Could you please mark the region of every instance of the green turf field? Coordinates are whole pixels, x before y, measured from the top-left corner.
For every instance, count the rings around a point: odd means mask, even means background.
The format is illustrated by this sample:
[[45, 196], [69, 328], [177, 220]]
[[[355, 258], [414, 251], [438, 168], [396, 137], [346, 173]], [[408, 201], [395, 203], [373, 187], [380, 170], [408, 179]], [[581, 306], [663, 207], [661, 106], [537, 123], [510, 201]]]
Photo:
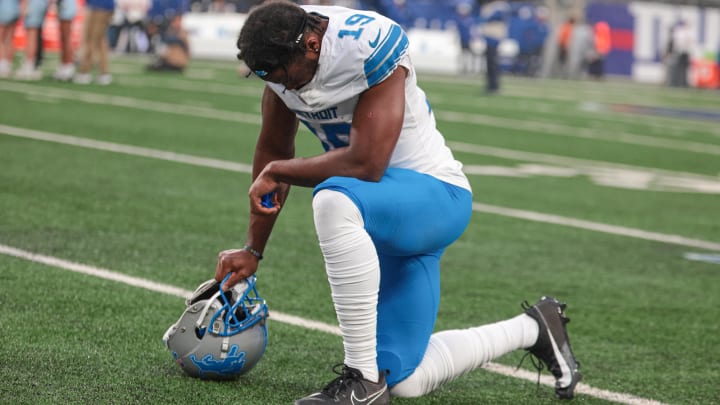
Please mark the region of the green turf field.
[[[218, 383], [186, 378], [161, 343], [162, 333], [184, 310], [182, 294], [214, 275], [216, 252], [243, 244], [246, 226], [248, 170], [259, 125], [260, 80], [240, 78], [233, 63], [195, 61], [183, 76], [144, 73], [142, 58], [113, 58], [114, 83], [108, 87], [74, 85], [46, 80], [34, 83], [0, 80], [0, 404], [203, 404], [289, 404], [333, 379], [331, 366], [342, 361], [342, 344], [338, 335], [284, 322], [286, 314], [335, 326], [334, 313], [312, 222], [310, 190], [295, 187], [273, 234], [258, 274], [258, 287], [271, 309], [268, 350], [256, 369], [236, 382]], [[720, 92], [683, 90], [624, 82], [539, 81], [503, 76], [500, 96], [482, 96], [483, 78], [420, 76], [449, 145], [463, 162], [474, 189], [475, 212], [468, 230], [443, 258], [443, 293], [437, 329], [463, 328], [504, 319], [520, 313], [520, 302], [551, 294], [568, 303], [569, 331], [584, 374], [575, 403], [708, 404], [720, 402]], [[544, 404], [557, 402], [550, 386], [538, 383], [528, 360], [517, 374], [513, 371], [523, 353], [512, 353], [422, 399], [393, 401], [399, 404]], [[321, 144], [305, 129], [298, 135], [298, 155], [320, 154]], [[108, 271], [147, 282], [139, 285], [97, 277], [98, 269]], [[46, 77], [57, 64], [52, 58], [46, 65]], [[166, 293], [147, 289], [153, 281]]]

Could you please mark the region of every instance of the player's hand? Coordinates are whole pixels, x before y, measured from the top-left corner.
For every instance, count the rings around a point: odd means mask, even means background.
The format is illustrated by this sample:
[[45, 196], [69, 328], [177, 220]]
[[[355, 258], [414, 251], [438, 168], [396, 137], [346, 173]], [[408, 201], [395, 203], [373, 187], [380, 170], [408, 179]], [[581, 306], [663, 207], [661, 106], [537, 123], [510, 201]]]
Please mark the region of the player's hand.
[[242, 249], [232, 249], [223, 251], [218, 254], [218, 260], [216, 269], [215, 280], [221, 282], [228, 273], [233, 273], [222, 288], [226, 291], [237, 283], [254, 274], [257, 270], [259, 259], [251, 253]]
[[250, 208], [251, 213], [266, 216], [273, 215], [279, 212], [281, 207], [279, 198], [280, 192], [286, 190], [287, 186], [278, 182], [269, 175], [267, 170], [263, 170], [254, 181], [249, 190]]

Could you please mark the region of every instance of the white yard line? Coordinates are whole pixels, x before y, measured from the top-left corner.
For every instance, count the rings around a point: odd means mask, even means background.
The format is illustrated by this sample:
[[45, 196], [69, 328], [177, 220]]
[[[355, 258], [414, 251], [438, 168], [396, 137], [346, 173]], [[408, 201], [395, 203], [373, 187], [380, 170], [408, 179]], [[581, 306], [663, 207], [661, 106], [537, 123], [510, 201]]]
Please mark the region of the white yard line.
[[[0, 254], [34, 262], [61, 269], [116, 282], [148, 290], [179, 297], [184, 299], [191, 295], [191, 291], [146, 279], [130, 276], [110, 270], [65, 260], [56, 257], [48, 256], [0, 244]], [[586, 384], [580, 383], [575, 387], [577, 393], [619, 403], [635, 405], [662, 405], [662, 403], [654, 400], [638, 397], [630, 394], [620, 393], [595, 388]], [[340, 336], [340, 329], [336, 326], [283, 313], [270, 309], [270, 320]], [[538, 374], [525, 370], [518, 370], [504, 365], [493, 363], [489, 363], [484, 366], [487, 370], [507, 376], [535, 382]], [[539, 380], [541, 384], [554, 387], [554, 379], [546, 375]]]
[[87, 91], [70, 90], [59, 88], [38, 86], [13, 82], [0, 82], [0, 91], [9, 91], [36, 97], [55, 98], [96, 105], [101, 104], [145, 111], [149, 111], [220, 120], [260, 125], [261, 119], [260, 114], [250, 114], [234, 111], [226, 111], [212, 108], [140, 99], [131, 97], [100, 94]]
[[533, 152], [524, 151], [452, 141], [448, 141], [447, 144], [454, 152], [461, 152], [506, 159], [516, 161], [541, 163], [555, 166], [559, 165], [577, 168], [595, 168], [601, 170], [623, 170], [648, 173], [659, 175], [678, 177], [682, 177], [695, 180], [718, 181], [720, 177], [717, 177], [686, 172], [668, 170], [601, 161], [568, 157], [564, 156]]
[[[194, 165], [199, 166], [244, 173], [251, 173], [251, 165], [216, 159], [206, 158], [160, 150], [126, 145], [46, 132], [8, 126], [0, 124], [0, 133], [18, 137], [45, 141], [92, 149]], [[709, 250], [720, 251], [720, 243], [689, 238], [680, 235], [666, 234], [624, 227], [543, 213], [477, 203], [473, 203], [473, 210], [480, 212], [570, 227], [645, 240], [659, 242]]]
[[651, 241], [716, 251], [720, 251], [720, 243], [718, 243], [685, 237], [677, 235], [659, 233], [619, 226], [554, 215], [484, 204], [473, 202], [473, 208], [475, 211], [515, 218], [588, 230], [603, 233], [622, 236]]
[[578, 138], [643, 146], [677, 151], [681, 151], [720, 156], [720, 146], [712, 144], [663, 138], [616, 131], [612, 133], [589, 128], [580, 128], [549, 122], [531, 121], [477, 114], [447, 111], [436, 111], [438, 119], [457, 123], [476, 124], [494, 127], [502, 129], [510, 129], [542, 133], [551, 135]]
[[134, 146], [96, 140], [35, 130], [0, 125], [0, 133], [23, 138], [39, 140], [92, 149], [150, 158], [224, 170], [246, 173], [251, 173], [252, 169], [251, 165], [209, 158], [200, 157], [155, 149]]
[[120, 85], [142, 88], [147, 88], [149, 87], [163, 89], [170, 89], [174, 90], [233, 96], [252, 97], [259, 100], [263, 92], [263, 88], [251, 88], [239, 85], [232, 85], [216, 83], [210, 83], [179, 79], [174, 79], [170, 78], [163, 80], [155, 79], [151, 80], [146, 77], [121, 77], [116, 80]]
[[[552, 135], [636, 145], [662, 149], [677, 150], [716, 156], [720, 156], [720, 146], [706, 143], [676, 140], [621, 132], [611, 133], [588, 128], [579, 128], [548, 122], [529, 121], [452, 111], [437, 111], [437, 119], [453, 122], [489, 126], [504, 129], [511, 129], [536, 132]], [[84, 102], [92, 104], [103, 104], [121, 107], [223, 120], [234, 122], [242, 122], [260, 125], [261, 119], [259, 115], [202, 107], [146, 100], [123, 96], [114, 96], [82, 91], [64, 89], [6, 81], [0, 83], [0, 90], [14, 92], [31, 96], [40, 96]]]

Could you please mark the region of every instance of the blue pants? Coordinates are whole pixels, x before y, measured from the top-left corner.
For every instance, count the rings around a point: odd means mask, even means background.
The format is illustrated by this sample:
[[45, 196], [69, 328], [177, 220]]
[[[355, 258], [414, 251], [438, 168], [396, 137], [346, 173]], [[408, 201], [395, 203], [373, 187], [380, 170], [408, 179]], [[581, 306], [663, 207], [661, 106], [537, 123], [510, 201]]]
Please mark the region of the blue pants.
[[469, 222], [472, 209], [472, 195], [470, 191], [441, 181], [431, 176], [409, 170], [390, 168], [379, 182], [369, 182], [347, 177], [332, 177], [317, 186], [315, 192], [325, 189], [341, 192], [349, 197], [358, 207], [362, 215], [366, 229], [373, 241], [379, 256], [381, 276], [378, 307], [377, 338], [377, 358], [379, 370], [388, 372], [387, 381], [391, 387], [412, 374], [421, 361], [434, 328], [440, 297], [440, 259], [446, 247], [460, 237]]

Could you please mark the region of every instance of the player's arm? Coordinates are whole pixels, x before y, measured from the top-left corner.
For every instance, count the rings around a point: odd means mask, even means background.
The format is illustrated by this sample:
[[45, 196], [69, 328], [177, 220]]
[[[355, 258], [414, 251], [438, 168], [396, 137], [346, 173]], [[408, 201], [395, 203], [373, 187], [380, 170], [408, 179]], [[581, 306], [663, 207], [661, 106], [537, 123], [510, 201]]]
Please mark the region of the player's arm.
[[[253, 161], [253, 180], [255, 180], [265, 167], [272, 161], [290, 159], [294, 156], [294, 141], [298, 126], [298, 120], [273, 91], [266, 87], [262, 99], [262, 125], [256, 146]], [[257, 214], [251, 210], [246, 240], [246, 244], [253, 250], [236, 249], [220, 252], [216, 269], [215, 279], [220, 282], [228, 272], [234, 272], [226, 284], [227, 288], [256, 272], [260, 259], [258, 255], [263, 252], [281, 208], [288, 196], [290, 187], [288, 183], [278, 184], [273, 191], [274, 195], [272, 200], [277, 209], [271, 214]]]
[[328, 178], [334, 176], [352, 177], [368, 181], [379, 181], [387, 168], [402, 128], [405, 104], [405, 93], [404, 89], [407, 72], [404, 67], [398, 67], [388, 78], [361, 94], [355, 110], [351, 128], [349, 146], [332, 150], [319, 156], [273, 161], [266, 165], [250, 189], [251, 204], [255, 212], [267, 214], [275, 213], [275, 208], [265, 208], [260, 205], [260, 197], [281, 183], [313, 187]]
[[[298, 127], [298, 120], [295, 115], [270, 88], [266, 87], [264, 91], [262, 102], [262, 126], [256, 146], [253, 162], [253, 180], [255, 181], [264, 168], [271, 162], [280, 160], [293, 159], [295, 152], [294, 142]], [[269, 216], [256, 214], [251, 211], [247, 242], [254, 247], [264, 248], [276, 218], [289, 193], [290, 186], [286, 182], [274, 191], [272, 202], [278, 209], [274, 214]]]

